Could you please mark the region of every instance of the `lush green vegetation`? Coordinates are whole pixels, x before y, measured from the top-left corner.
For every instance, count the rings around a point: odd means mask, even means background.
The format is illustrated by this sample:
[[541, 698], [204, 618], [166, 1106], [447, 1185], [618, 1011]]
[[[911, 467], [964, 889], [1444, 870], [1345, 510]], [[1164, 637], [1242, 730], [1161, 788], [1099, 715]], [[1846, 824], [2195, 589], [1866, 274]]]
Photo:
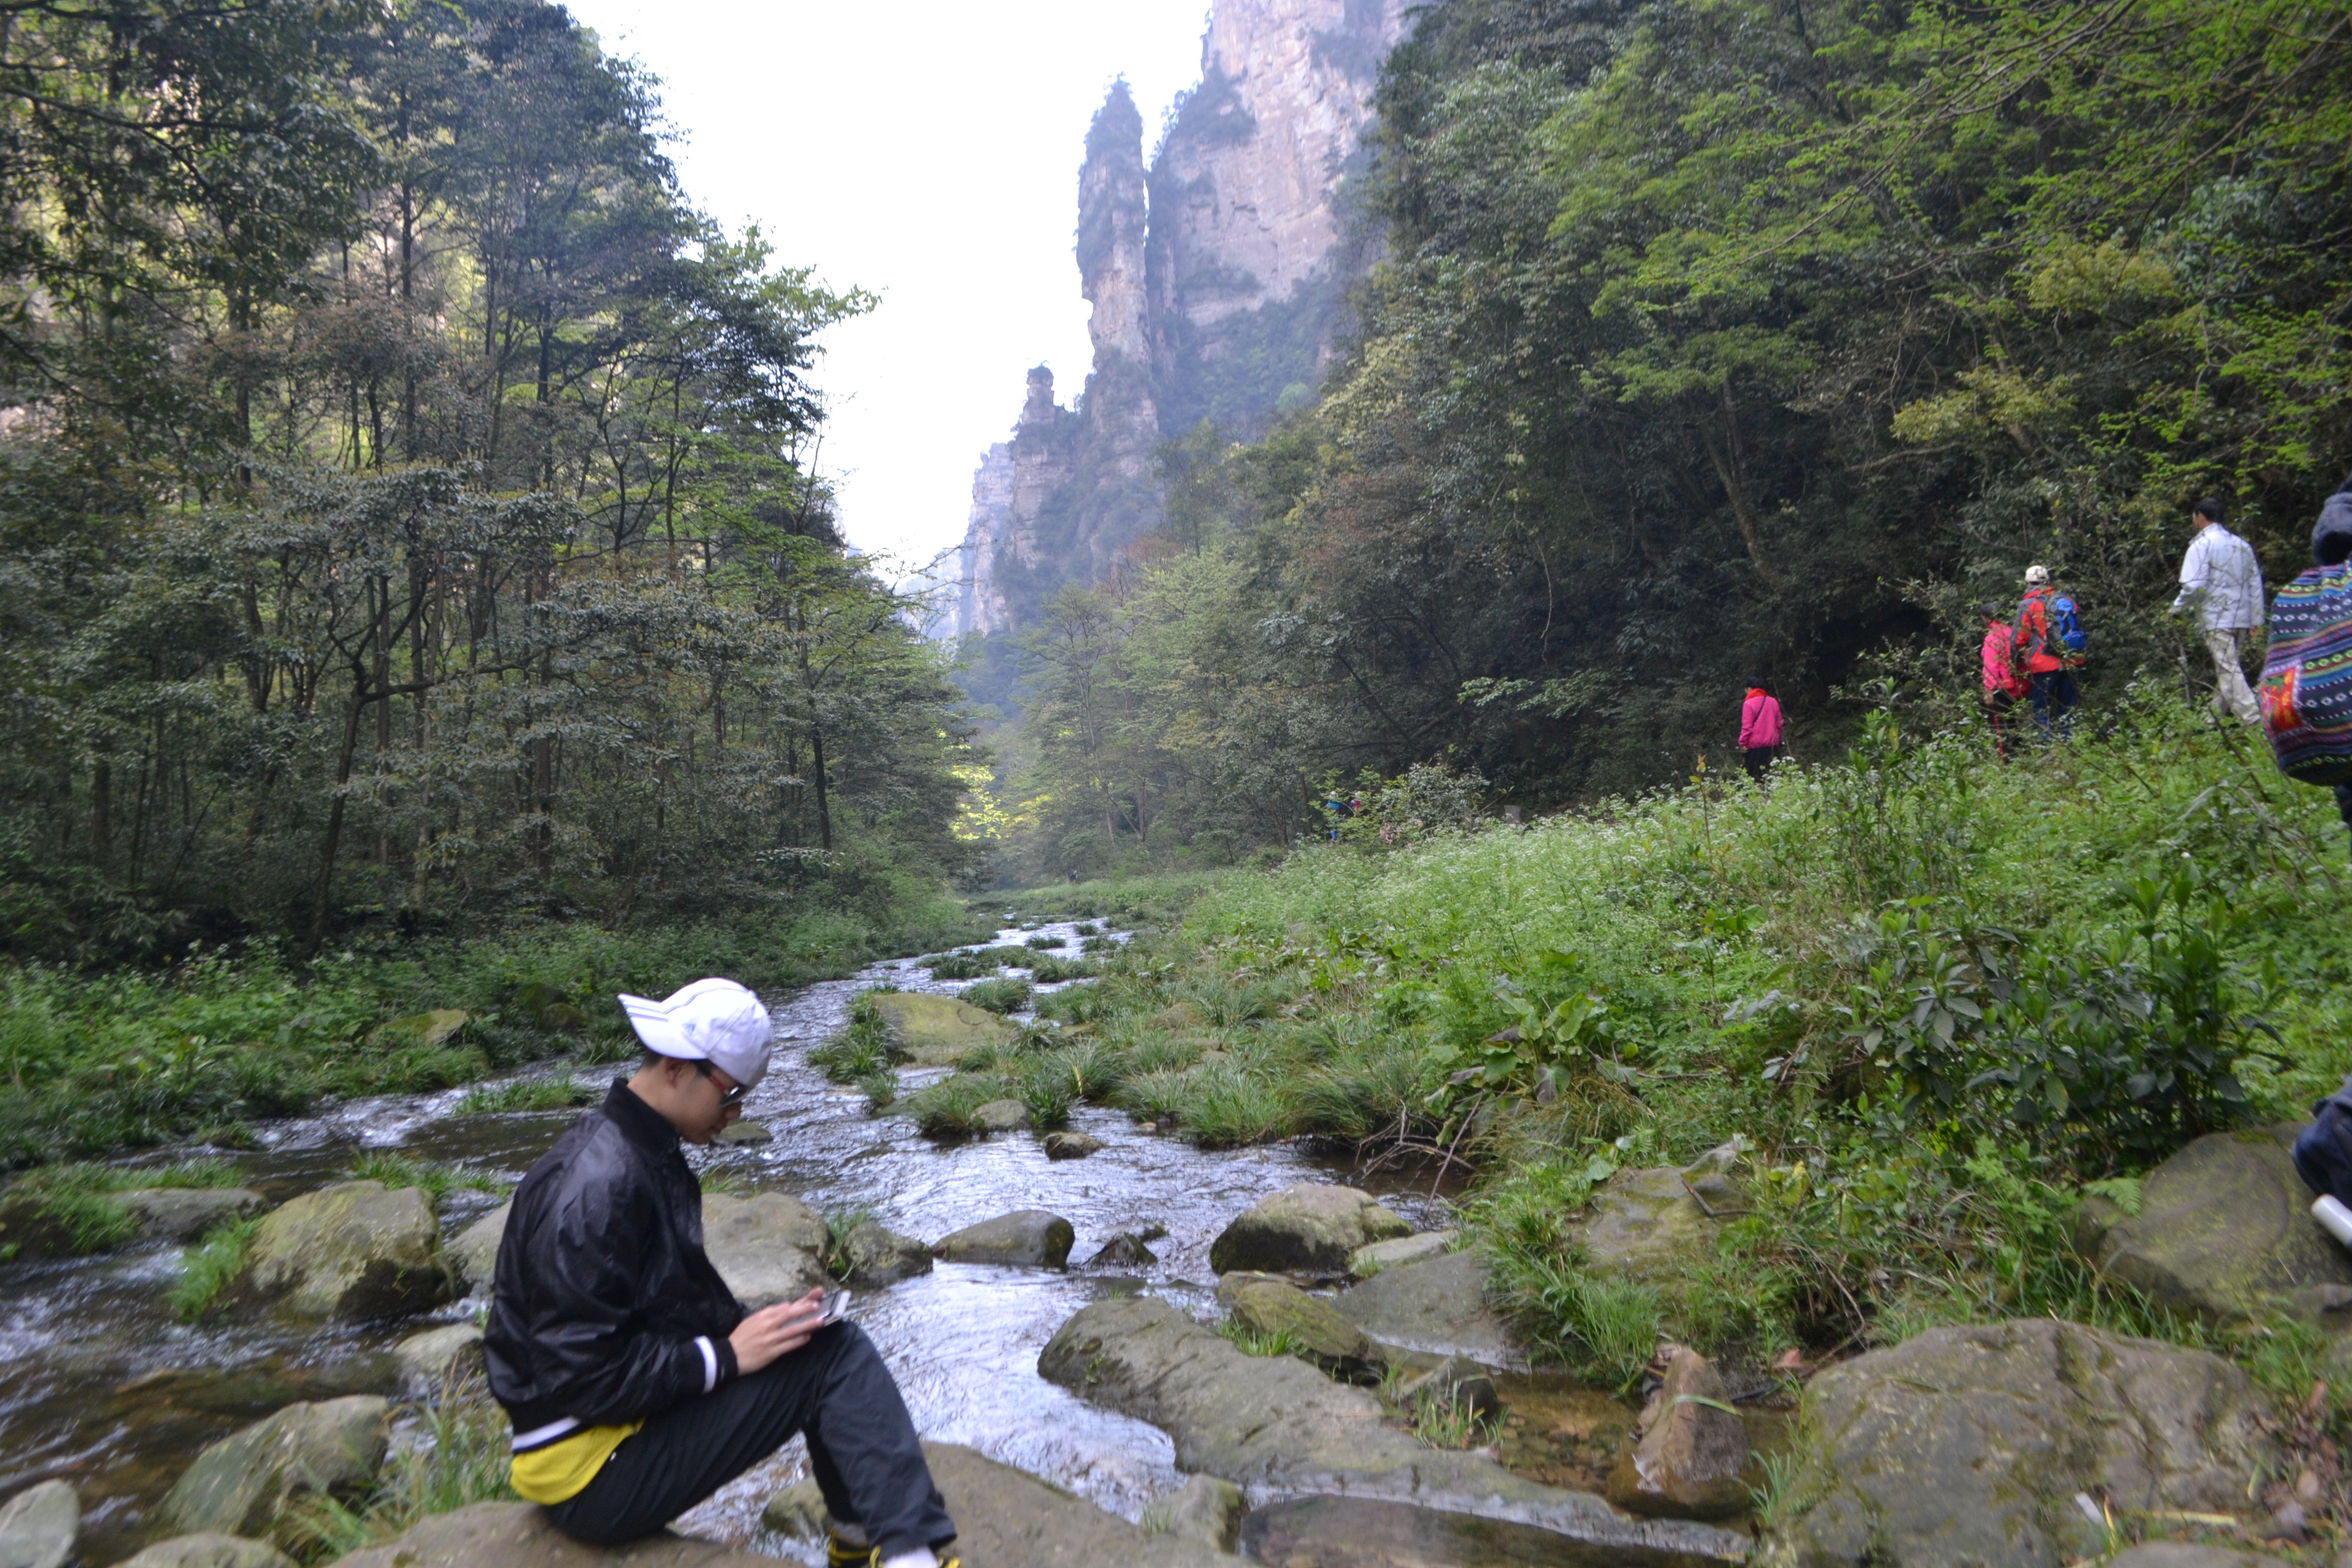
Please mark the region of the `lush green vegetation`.
[[425, 1192], [436, 1206], [449, 1192], [459, 1187], [488, 1192], [502, 1192], [509, 1184], [499, 1176], [437, 1163], [419, 1161], [394, 1151], [373, 1150], [362, 1152], [353, 1162], [350, 1173], [351, 1179], [377, 1182], [389, 1188], [415, 1188]]
[[[1709, 773], [1680, 787], [1518, 828], [1369, 816], [1270, 874], [1226, 879], [1173, 930], [1109, 957], [1106, 978], [1045, 1000], [1064, 1027], [1040, 1029], [919, 1097], [945, 1113], [1009, 1091], [1114, 1104], [1210, 1146], [1307, 1134], [1375, 1155], [1465, 1163], [1481, 1174], [1464, 1216], [1537, 1344], [1609, 1386], [1636, 1380], [1661, 1334], [1767, 1360], [1791, 1347], [1816, 1353], [1954, 1320], [2045, 1311], [2223, 1344], [2298, 1398], [2309, 1391], [2312, 1345], [2284, 1326], [2228, 1335], [2159, 1318], [2074, 1260], [2068, 1221], [2086, 1189], [2131, 1200], [2137, 1176], [2200, 1131], [2294, 1117], [2352, 1067], [2340, 931], [2352, 889], [2343, 827], [2327, 795], [2282, 780], [2261, 745], [2151, 689], [2129, 700], [2105, 737], [2000, 764], [1962, 710], [1934, 698], [1875, 710], [1844, 762], [1779, 770], [1769, 790]], [[1682, 1164], [1736, 1136], [1746, 1140], [1753, 1212], [1727, 1225], [1721, 1252], [1671, 1280], [1637, 1284], [1589, 1268], [1573, 1222], [1594, 1187], [1622, 1167]], [[1406, 812], [1462, 798], [1458, 784], [1429, 780], [1380, 797]]]
[[[534, 924], [492, 939], [383, 940], [301, 965], [257, 946], [236, 957], [203, 953], [158, 972], [119, 970], [100, 976], [35, 963], [0, 970], [0, 1071], [14, 1091], [0, 1101], [0, 1162], [14, 1163], [189, 1139], [236, 1145], [248, 1121], [299, 1111], [320, 1096], [446, 1089], [544, 1057], [619, 1060], [635, 1047], [612, 996], [621, 990], [659, 995], [703, 973], [730, 973], [757, 987], [783, 987], [848, 972], [874, 958], [984, 932], [943, 894], [907, 888], [893, 904], [864, 917], [849, 912], [619, 930], [581, 922]], [[432, 1008], [457, 1008], [469, 1015], [462, 1028], [436, 1043], [411, 1026]]]
[[1837, 698], [1867, 657], [1974, 637], [1979, 603], [2015, 604], [2024, 566], [2047, 562], [2084, 604], [2094, 643], [2087, 700], [2105, 710], [2137, 679], [2210, 680], [2167, 605], [2193, 498], [2219, 494], [2276, 582], [2302, 568], [2315, 507], [2352, 464], [2352, 265], [2345, 147], [2352, 58], [2336, 7], [2291, 0], [2226, 8], [2168, 0], [2115, 10], [2022, 0], [1967, 8], [1775, 0], [1453, 0], [1423, 8], [1378, 89], [1378, 166], [1360, 181], [1387, 254], [1359, 294], [1359, 332], [1314, 405], [1239, 447], [1205, 424], [1165, 450], [1166, 521], [1114, 583], [1066, 592], [1021, 634], [1033, 700], [1003, 749], [1006, 876], [1027, 879], [1252, 861], [1320, 831], [1323, 802], [1444, 757], [1527, 812], [1654, 787], [1730, 752], [1742, 689], [1769, 681], [1789, 707], [1800, 759], [1838, 755], [1865, 706]]
[[[104, 1249], [130, 1238], [134, 1229], [133, 1216], [118, 1194], [131, 1190], [161, 1188], [224, 1188], [238, 1184], [236, 1171], [221, 1160], [202, 1157], [157, 1167], [135, 1167], [77, 1163], [53, 1165], [33, 1173], [10, 1186], [5, 1194], [12, 1217], [37, 1229], [52, 1231], [67, 1251], [86, 1252]], [[19, 1243], [12, 1238], [8, 1246], [11, 1256]]]

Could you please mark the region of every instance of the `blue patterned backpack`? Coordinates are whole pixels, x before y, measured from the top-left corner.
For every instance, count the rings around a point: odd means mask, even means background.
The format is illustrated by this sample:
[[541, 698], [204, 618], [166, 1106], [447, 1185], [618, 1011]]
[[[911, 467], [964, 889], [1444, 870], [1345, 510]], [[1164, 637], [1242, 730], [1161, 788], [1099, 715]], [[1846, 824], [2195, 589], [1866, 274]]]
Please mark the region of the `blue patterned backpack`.
[[2268, 647], [2260, 691], [2265, 728], [2281, 770], [2297, 782], [2324, 786], [2352, 783], [2352, 563], [2310, 568], [2279, 591], [2271, 612]]

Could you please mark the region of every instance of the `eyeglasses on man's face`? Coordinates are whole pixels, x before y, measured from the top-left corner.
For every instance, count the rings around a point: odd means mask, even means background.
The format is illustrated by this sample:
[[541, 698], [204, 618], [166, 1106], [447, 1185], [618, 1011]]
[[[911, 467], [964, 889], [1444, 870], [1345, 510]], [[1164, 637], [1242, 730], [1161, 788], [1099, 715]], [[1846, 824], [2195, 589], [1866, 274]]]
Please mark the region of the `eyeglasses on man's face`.
[[[721, 1090], [720, 1104], [721, 1110], [738, 1107], [743, 1102], [750, 1091], [749, 1086], [735, 1084]], [[709, 1061], [698, 1061], [695, 1065], [701, 1077], [718, 1083], [718, 1070]]]

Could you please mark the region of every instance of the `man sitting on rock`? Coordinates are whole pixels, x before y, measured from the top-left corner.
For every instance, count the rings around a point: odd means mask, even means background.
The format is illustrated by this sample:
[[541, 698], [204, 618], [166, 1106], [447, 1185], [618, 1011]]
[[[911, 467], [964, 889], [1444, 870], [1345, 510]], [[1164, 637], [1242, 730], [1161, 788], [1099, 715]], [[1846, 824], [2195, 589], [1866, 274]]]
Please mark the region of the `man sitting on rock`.
[[648, 1537], [801, 1432], [835, 1529], [829, 1561], [837, 1567], [933, 1568], [955, 1535], [895, 1381], [869, 1340], [850, 1321], [822, 1322], [822, 1292], [746, 1314], [703, 1251], [700, 1185], [682, 1155], [681, 1140], [707, 1145], [728, 1123], [767, 1068], [772, 1022], [755, 994], [733, 981], [704, 978], [661, 1000], [619, 997], [646, 1050], [637, 1071], [564, 1133], [519, 1185], [499, 1251], [485, 1348], [489, 1385], [514, 1425], [512, 1485], [570, 1537], [597, 1546]]

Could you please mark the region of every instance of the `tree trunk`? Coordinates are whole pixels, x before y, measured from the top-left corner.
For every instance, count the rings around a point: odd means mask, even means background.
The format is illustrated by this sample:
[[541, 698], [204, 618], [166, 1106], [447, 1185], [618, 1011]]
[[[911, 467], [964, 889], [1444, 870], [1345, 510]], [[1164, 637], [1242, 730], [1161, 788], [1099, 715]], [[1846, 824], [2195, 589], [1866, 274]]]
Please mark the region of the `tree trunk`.
[[348, 712], [339, 758], [335, 794], [322, 847], [312, 926], [307, 950], [314, 953], [323, 942], [331, 900], [332, 877], [345, 816], [347, 787], [354, 759], [361, 721], [369, 700], [362, 670], [353, 668], [354, 690]]
[[826, 778], [826, 766], [821, 730], [812, 724], [812, 754], [817, 808], [819, 818], [821, 848], [829, 852], [833, 847], [833, 837], [830, 822], [828, 787]]

